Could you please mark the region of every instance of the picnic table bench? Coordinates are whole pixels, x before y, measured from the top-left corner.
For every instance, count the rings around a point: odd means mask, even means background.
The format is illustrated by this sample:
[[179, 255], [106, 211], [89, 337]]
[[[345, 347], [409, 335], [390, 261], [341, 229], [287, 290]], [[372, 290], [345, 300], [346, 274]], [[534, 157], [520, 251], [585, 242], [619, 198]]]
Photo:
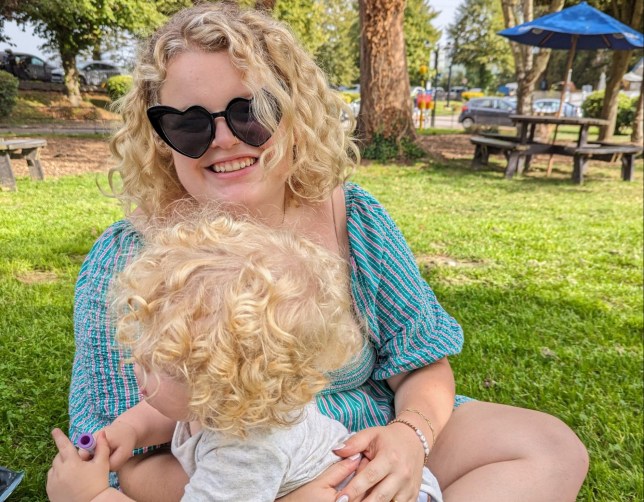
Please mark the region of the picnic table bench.
[[623, 181], [633, 181], [634, 177], [634, 163], [635, 157], [642, 153], [643, 148], [637, 145], [605, 143], [587, 143], [586, 145], [578, 147], [574, 146], [566, 148], [568, 154], [573, 156], [573, 181], [580, 184], [582, 183], [587, 164], [590, 159], [613, 163], [621, 160], [621, 173]]
[[505, 156], [507, 160], [506, 177], [511, 177], [520, 167], [520, 162], [521, 158], [528, 151], [529, 146], [521, 143], [515, 138], [509, 136], [502, 138], [500, 136], [483, 135], [479, 136], [474, 136], [470, 138], [470, 142], [475, 145], [475, 150], [472, 162], [472, 167], [477, 168], [488, 164], [490, 154], [501, 154]]
[[13, 139], [0, 139], [0, 187], [4, 187], [12, 191], [16, 191], [16, 182], [10, 159], [18, 159], [22, 158], [26, 159], [32, 179], [42, 180], [44, 177], [42, 167], [39, 156], [39, 149], [46, 146], [47, 142], [43, 139], [29, 139], [25, 138]]

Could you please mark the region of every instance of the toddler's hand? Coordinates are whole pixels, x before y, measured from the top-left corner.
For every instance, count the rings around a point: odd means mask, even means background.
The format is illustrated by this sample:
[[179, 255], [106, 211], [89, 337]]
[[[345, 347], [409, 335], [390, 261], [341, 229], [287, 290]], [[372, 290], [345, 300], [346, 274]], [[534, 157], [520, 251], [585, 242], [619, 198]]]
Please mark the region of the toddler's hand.
[[109, 447], [104, 433], [100, 432], [97, 435], [97, 444], [94, 456], [91, 460], [83, 461], [76, 448], [63, 432], [59, 429], [54, 429], [52, 433], [58, 452], [48, 473], [46, 490], [51, 502], [88, 502], [105, 490], [109, 488]]

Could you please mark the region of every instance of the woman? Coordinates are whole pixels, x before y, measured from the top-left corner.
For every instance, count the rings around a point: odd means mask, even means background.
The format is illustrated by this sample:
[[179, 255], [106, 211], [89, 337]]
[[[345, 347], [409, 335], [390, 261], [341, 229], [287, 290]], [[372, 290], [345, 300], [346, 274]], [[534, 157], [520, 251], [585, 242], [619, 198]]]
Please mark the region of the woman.
[[[274, 227], [286, 226], [348, 260], [355, 314], [365, 322], [372, 345], [362, 353], [360, 363], [334, 374], [332, 386], [316, 398], [319, 410], [358, 433], [335, 451], [346, 460], [282, 500], [415, 501], [424, 463], [436, 474], [447, 501], [574, 500], [587, 471], [587, 452], [572, 431], [559, 420], [538, 412], [476, 401], [455, 395], [454, 380], [447, 357], [460, 351], [463, 331], [443, 309], [421, 277], [407, 244], [384, 208], [365, 191], [344, 181], [357, 162], [357, 149], [338, 119], [347, 106], [329, 88], [323, 74], [284, 26], [263, 14], [224, 3], [198, 6], [178, 13], [152, 37], [140, 55], [132, 89], [121, 104], [124, 124], [111, 143], [124, 184], [120, 194], [129, 218], [114, 224], [99, 238], [82, 267], [77, 284], [75, 314], [76, 350], [70, 399], [71, 436], [102, 428], [139, 400], [135, 377], [119, 364], [122, 356], [110, 346], [114, 331], [106, 293], [111, 279], [145, 246], [136, 222], [165, 218], [179, 199], [219, 203], [225, 212], [249, 214]], [[123, 490], [137, 500], [178, 500], [188, 477], [167, 452], [135, 456], [119, 474]], [[369, 461], [339, 493], [332, 488], [358, 465], [350, 458], [361, 451]]]

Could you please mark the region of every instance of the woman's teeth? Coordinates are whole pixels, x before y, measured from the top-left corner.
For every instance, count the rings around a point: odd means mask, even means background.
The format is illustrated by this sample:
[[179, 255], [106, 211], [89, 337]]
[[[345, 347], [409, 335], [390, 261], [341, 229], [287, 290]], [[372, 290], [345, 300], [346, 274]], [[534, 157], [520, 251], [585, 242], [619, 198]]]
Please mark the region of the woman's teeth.
[[256, 159], [251, 157], [246, 158], [238, 159], [232, 161], [213, 164], [210, 168], [215, 172], [220, 173], [227, 172], [231, 172], [239, 170], [249, 166], [255, 163]]

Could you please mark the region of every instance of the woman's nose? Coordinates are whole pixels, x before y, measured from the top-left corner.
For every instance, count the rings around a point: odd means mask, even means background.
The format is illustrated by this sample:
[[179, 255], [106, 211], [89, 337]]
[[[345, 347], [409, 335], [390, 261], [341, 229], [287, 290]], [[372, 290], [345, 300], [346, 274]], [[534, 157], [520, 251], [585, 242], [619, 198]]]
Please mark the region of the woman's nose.
[[240, 141], [233, 133], [228, 126], [228, 125], [223, 117], [217, 117], [214, 124], [215, 130], [215, 136], [211, 144], [212, 148], [218, 147], [223, 149], [227, 149], [239, 143]]

